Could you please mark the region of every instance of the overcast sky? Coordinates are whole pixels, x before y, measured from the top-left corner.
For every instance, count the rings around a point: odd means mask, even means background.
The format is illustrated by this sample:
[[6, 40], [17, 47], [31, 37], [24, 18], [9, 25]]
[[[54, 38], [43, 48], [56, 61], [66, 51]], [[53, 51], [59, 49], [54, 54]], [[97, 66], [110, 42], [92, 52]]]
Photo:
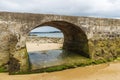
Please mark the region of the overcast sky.
[[[35, 13], [52, 14], [68, 15], [79, 16], [90, 16], [99, 17], [116, 18], [120, 18], [120, 0], [0, 0], [0, 11], [18, 12], [26, 12]], [[47, 28], [46, 29], [47, 31]]]

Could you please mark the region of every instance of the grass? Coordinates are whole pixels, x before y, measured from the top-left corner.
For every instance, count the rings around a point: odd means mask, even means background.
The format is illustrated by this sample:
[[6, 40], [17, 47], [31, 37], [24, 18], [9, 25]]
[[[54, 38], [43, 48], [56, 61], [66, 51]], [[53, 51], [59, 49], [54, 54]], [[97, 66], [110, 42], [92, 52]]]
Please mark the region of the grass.
[[120, 57], [116, 57], [118, 58], [115, 60], [120, 61]]
[[0, 68], [0, 73], [4, 72], [8, 72], [5, 68], [1, 67]]

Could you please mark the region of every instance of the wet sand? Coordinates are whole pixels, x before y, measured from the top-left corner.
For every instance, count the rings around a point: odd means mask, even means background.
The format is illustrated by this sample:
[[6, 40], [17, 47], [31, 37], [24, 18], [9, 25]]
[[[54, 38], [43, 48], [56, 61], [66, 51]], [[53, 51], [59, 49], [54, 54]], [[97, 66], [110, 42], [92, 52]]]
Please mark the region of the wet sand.
[[30, 74], [26, 75], [9, 75], [6, 73], [0, 73], [0, 80], [120, 80], [120, 62], [114, 62], [110, 63], [91, 66], [81, 67], [73, 69], [70, 69], [62, 71], [47, 73]]

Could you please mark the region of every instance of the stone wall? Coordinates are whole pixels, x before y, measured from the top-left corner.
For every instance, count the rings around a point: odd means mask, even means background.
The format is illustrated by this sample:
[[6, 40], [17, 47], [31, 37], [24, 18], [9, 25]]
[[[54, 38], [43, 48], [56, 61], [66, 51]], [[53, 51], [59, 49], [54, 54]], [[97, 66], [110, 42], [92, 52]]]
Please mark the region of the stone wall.
[[0, 68], [3, 67], [4, 69], [8, 69], [7, 66], [8, 68], [9, 55], [9, 40], [10, 36], [9, 31], [8, 32], [6, 27], [0, 27]]
[[120, 56], [120, 38], [115, 38], [117, 39], [105, 39], [93, 40], [89, 40], [89, 47], [90, 53], [92, 53], [91, 57], [96, 60], [100, 59], [104, 60], [108, 59], [107, 60], [118, 58], [116, 57]]
[[9, 71], [12, 75], [12, 73], [25, 72], [29, 70], [29, 61], [28, 56], [25, 45], [27, 36], [28, 36], [29, 32], [35, 28], [43, 26], [52, 26], [59, 29], [63, 32], [64, 36], [64, 42], [63, 46], [65, 50], [67, 50], [76, 52], [80, 52], [84, 53], [80, 55], [84, 55], [83, 56], [98, 60], [99, 59], [106, 59], [115, 58], [120, 55], [120, 20], [118, 19], [97, 18], [89, 17], [69, 16], [56, 15], [42, 14], [22, 13], [16, 13], [4, 12], [0, 12], [0, 57], [0, 66], [4, 67], [5, 66], [9, 64]]

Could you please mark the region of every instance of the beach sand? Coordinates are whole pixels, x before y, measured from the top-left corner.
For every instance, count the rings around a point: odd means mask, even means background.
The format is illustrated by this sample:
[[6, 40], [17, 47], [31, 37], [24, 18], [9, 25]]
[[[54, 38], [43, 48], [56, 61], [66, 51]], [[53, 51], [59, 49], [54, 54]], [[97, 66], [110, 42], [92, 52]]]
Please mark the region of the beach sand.
[[27, 42], [26, 44], [28, 53], [29, 52], [39, 51], [50, 50], [63, 48], [62, 47], [63, 44], [53, 43], [39, 43], [41, 44], [37, 43]]
[[[120, 62], [113, 62], [109, 63], [101, 64], [97, 65], [93, 65], [84, 67], [80, 67], [72, 69], [65, 70], [61, 71], [59, 71], [48, 73], [41, 73], [33, 74], [17, 75], [8, 75], [8, 73], [0, 73], [0, 80], [120, 80]], [[58, 49], [63, 45], [61, 44], [50, 43], [42, 44], [38, 44], [40, 45], [32, 43], [27, 43], [28, 51], [37, 51], [35, 50], [39, 51], [44, 50], [54, 49]]]
[[9, 75], [6, 73], [0, 73], [0, 80], [120, 80], [120, 62], [114, 62], [110, 63], [97, 65], [92, 66], [94, 65], [89, 66], [76, 68], [74, 69], [70, 69], [62, 71], [47, 73], [30, 74], [26, 75]]

